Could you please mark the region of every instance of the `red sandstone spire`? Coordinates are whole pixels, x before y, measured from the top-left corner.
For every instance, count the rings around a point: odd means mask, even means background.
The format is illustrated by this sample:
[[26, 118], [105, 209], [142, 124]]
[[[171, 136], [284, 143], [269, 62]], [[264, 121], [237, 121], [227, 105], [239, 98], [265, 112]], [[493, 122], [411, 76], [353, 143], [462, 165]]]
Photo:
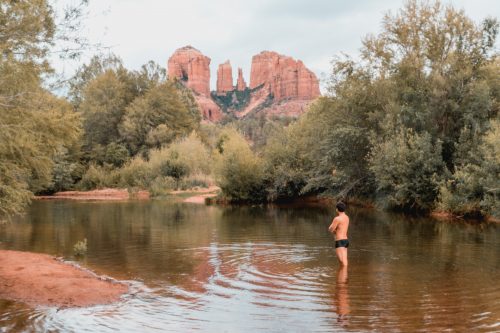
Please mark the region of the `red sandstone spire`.
[[217, 94], [224, 94], [230, 91], [234, 90], [233, 84], [232, 69], [230, 62], [229, 63], [229, 60], [224, 63], [219, 65], [217, 73]]
[[239, 91], [244, 91], [247, 87], [246, 83], [243, 77], [242, 69], [240, 68], [238, 68], [238, 73], [237, 84], [236, 89]]

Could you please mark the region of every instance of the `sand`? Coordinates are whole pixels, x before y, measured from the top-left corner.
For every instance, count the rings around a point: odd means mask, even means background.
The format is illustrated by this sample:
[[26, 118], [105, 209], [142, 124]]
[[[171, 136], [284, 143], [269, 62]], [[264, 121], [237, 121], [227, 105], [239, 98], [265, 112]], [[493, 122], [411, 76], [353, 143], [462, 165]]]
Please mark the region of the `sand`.
[[108, 278], [100, 277], [88, 271], [71, 264], [65, 263], [55, 257], [45, 254], [4, 250], [0, 250], [0, 298], [23, 302], [34, 306], [41, 305], [63, 307], [85, 307], [102, 304], [107, 304], [118, 301], [122, 295], [128, 291], [128, 285]]

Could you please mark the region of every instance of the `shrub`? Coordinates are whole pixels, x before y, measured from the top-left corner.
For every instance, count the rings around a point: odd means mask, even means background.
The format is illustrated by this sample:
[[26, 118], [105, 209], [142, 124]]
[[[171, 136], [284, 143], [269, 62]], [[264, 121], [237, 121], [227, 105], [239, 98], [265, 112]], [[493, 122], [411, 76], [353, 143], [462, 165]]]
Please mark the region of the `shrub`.
[[167, 177], [159, 176], [154, 179], [151, 183], [149, 187], [149, 189], [151, 196], [155, 197], [168, 195], [169, 193], [177, 187], [177, 180], [171, 177]]
[[86, 254], [87, 252], [87, 241], [86, 237], [83, 241], [79, 241], [74, 245], [73, 249], [76, 256], [82, 256]]
[[120, 183], [120, 174], [118, 170], [115, 170], [107, 166], [102, 167], [94, 164], [91, 164], [83, 176], [77, 187], [83, 190], [90, 190], [102, 188], [107, 187], [117, 187]]
[[121, 185], [131, 188], [136, 187], [142, 188], [144, 189], [150, 187], [151, 181], [155, 178], [155, 174], [152, 172], [150, 164], [142, 159], [141, 157], [136, 157], [133, 159], [122, 168], [119, 171], [121, 178]]
[[107, 144], [105, 152], [104, 161], [104, 162], [112, 165], [116, 167], [120, 167], [122, 166], [128, 161], [129, 157], [129, 153], [127, 149], [123, 144], [112, 143], [108, 145]]
[[194, 174], [186, 177], [182, 179], [179, 183], [179, 188], [183, 190], [198, 188], [207, 188], [211, 185], [211, 180], [209, 176], [202, 174]]
[[449, 180], [440, 187], [439, 208], [456, 214], [468, 216], [487, 215], [492, 215], [496, 217], [500, 217], [500, 136], [500, 121], [492, 121], [490, 130], [484, 136], [482, 142], [475, 152], [475, 156], [466, 163], [456, 168], [450, 180]]
[[370, 169], [375, 176], [378, 193], [384, 205], [394, 208], [409, 210], [427, 210], [432, 209], [439, 190], [440, 176], [443, 172], [444, 166], [441, 155], [441, 146], [440, 142], [433, 143], [431, 137], [428, 133], [418, 134], [410, 129], [404, 129], [397, 132], [386, 140], [376, 145], [369, 156]]
[[264, 168], [262, 160], [252, 152], [249, 145], [241, 135], [235, 129], [228, 129], [223, 134], [226, 138], [221, 146], [223, 153], [217, 155], [215, 169], [216, 181], [226, 198], [231, 201], [248, 201], [253, 202], [266, 200], [266, 196], [264, 188]]

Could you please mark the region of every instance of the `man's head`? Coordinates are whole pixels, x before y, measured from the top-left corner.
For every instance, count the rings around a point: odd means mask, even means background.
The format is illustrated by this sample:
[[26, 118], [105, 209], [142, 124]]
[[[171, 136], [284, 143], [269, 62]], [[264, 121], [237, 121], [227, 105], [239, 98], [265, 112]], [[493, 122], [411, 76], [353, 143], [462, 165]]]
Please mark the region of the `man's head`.
[[338, 212], [345, 212], [346, 206], [343, 202], [339, 202], [336, 204], [336, 208]]

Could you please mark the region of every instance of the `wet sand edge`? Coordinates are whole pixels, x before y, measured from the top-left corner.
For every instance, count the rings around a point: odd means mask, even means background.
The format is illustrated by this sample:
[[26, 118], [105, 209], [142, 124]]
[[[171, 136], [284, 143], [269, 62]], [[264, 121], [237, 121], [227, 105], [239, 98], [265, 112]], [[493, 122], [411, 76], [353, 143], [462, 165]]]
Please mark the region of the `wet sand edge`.
[[5, 250], [0, 250], [0, 298], [23, 302], [35, 306], [40, 305], [62, 307], [85, 307], [97, 305], [109, 304], [118, 301], [122, 295], [128, 291], [128, 285], [110, 278], [96, 275], [90, 271], [69, 263], [63, 262], [58, 258], [45, 254]]

